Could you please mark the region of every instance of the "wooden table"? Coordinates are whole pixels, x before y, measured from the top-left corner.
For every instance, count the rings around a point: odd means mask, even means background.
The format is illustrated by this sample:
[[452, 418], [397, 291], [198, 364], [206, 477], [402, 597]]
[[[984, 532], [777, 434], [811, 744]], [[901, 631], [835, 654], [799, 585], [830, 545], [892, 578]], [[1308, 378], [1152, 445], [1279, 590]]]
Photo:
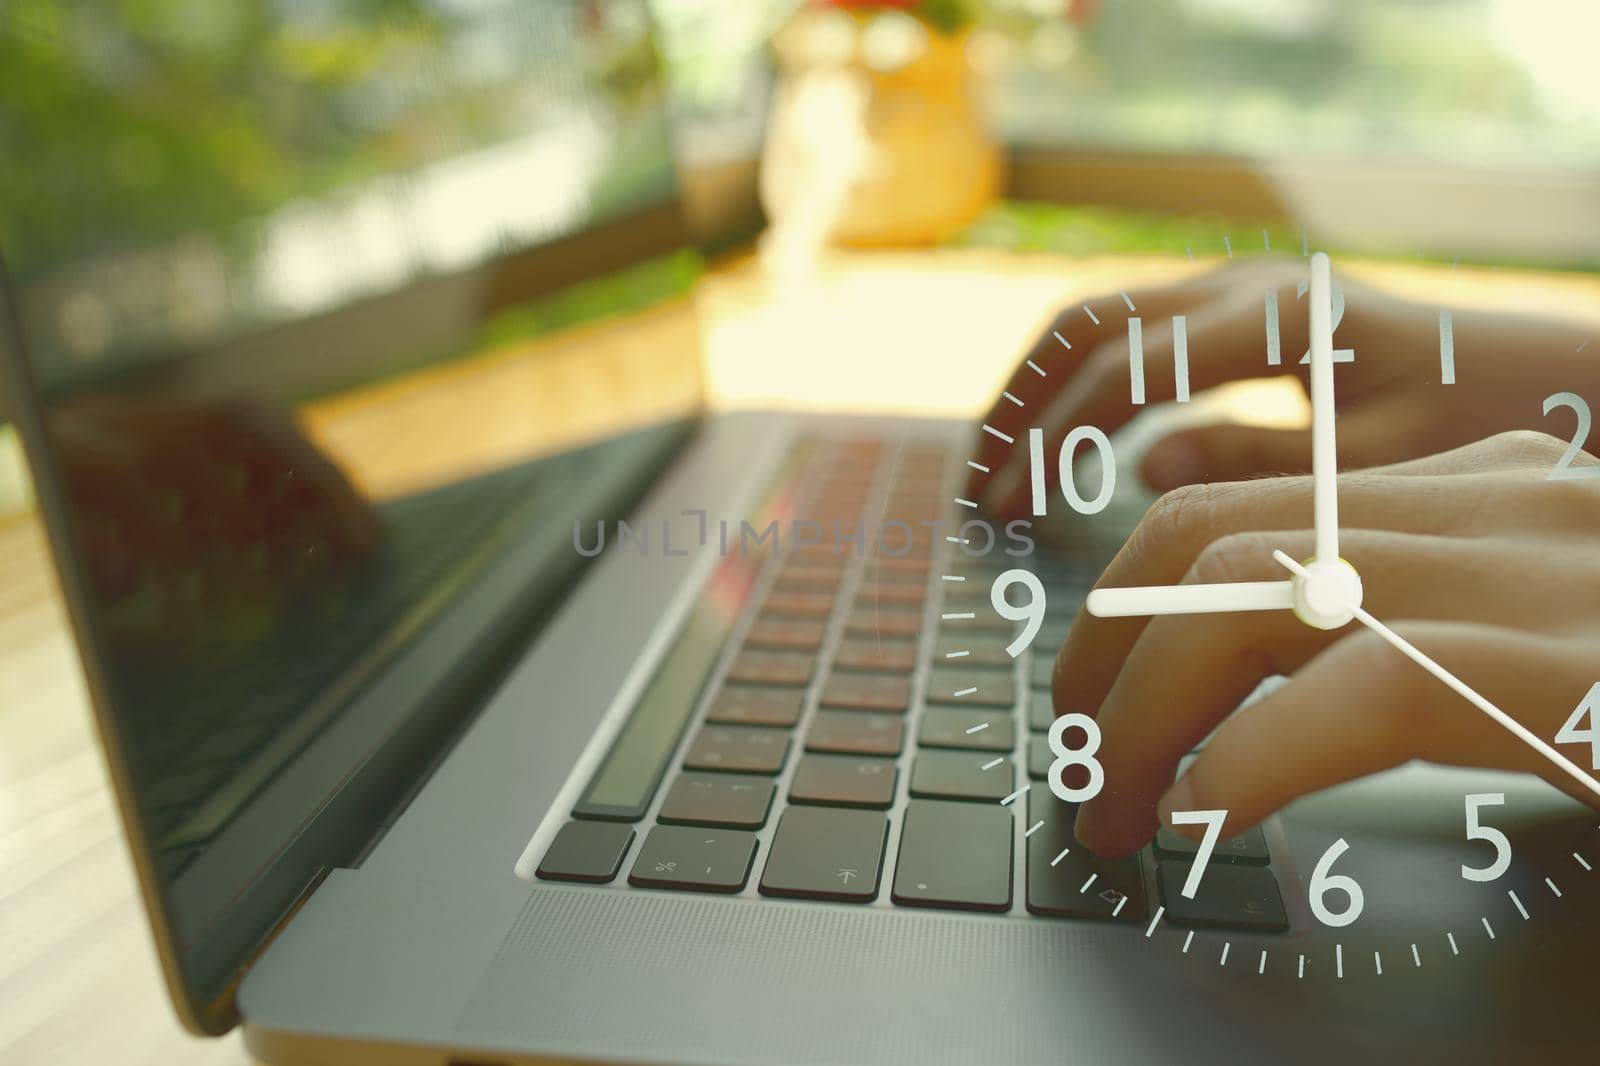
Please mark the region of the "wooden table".
[[[237, 1034], [218, 1040], [197, 1040], [181, 1030], [166, 1000], [87, 711], [85, 692], [41, 532], [31, 514], [0, 517], [0, 1060], [6, 1063], [235, 1064], [249, 1061]], [[1089, 261], [973, 250], [838, 255], [807, 276], [776, 283], [752, 260], [731, 264], [708, 279], [699, 296], [711, 402], [718, 407], [751, 405], [970, 415], [988, 400], [1027, 340], [1034, 336], [1055, 307], [1102, 292], [1174, 278], [1195, 268], [1181, 260], [1101, 258]], [[1374, 266], [1362, 273], [1413, 295], [1464, 304], [1597, 317], [1600, 282], [1592, 277]], [[321, 406], [317, 434], [337, 437], [347, 449], [391, 440], [384, 422], [446, 390], [484, 390], [502, 382], [508, 356], [498, 352], [480, 375], [465, 371], [426, 379], [426, 390], [385, 388], [357, 402]], [[606, 327], [591, 343], [665, 343], [677, 337], [683, 321], [647, 318]]]

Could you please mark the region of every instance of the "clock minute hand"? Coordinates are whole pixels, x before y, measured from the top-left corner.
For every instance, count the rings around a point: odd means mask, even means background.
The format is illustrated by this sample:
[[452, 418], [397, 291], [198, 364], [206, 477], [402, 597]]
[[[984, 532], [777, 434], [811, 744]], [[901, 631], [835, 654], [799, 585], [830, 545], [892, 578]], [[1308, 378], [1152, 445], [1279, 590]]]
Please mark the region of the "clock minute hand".
[[1333, 344], [1331, 282], [1331, 267], [1327, 253], [1317, 252], [1311, 257], [1310, 302], [1309, 306], [1310, 376], [1309, 390], [1312, 413], [1312, 465], [1315, 547], [1315, 558], [1319, 563], [1330, 564], [1338, 561], [1338, 516], [1336, 488], [1335, 411], [1332, 352]]
[[1287, 580], [1270, 582], [1237, 582], [1210, 584], [1101, 588], [1090, 591], [1084, 604], [1090, 614], [1099, 617], [1121, 617], [1292, 609], [1294, 605], [1294, 582]]
[[[1596, 797], [1600, 797], [1600, 783], [1545, 741], [1440, 665], [1357, 604], [1350, 608], [1355, 619], [1373, 631], [1403, 654], [1495, 721], [1580, 784]], [[1306, 569], [1281, 551], [1274, 551], [1274, 559], [1301, 578], [1308, 576]]]

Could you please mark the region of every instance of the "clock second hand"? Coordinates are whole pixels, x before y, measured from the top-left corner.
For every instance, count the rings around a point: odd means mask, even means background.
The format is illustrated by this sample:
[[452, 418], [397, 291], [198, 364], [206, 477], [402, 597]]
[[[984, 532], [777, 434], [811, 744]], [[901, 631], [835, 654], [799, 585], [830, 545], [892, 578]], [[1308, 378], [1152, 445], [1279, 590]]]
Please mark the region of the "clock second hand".
[[[1414, 662], [1502, 726], [1579, 783], [1588, 792], [1600, 799], [1600, 783], [1541, 738], [1419, 650], [1412, 644], [1358, 605], [1351, 609], [1354, 617]], [[1304, 578], [1308, 576], [1305, 568], [1282, 551], [1274, 550], [1274, 558], [1298, 577]]]

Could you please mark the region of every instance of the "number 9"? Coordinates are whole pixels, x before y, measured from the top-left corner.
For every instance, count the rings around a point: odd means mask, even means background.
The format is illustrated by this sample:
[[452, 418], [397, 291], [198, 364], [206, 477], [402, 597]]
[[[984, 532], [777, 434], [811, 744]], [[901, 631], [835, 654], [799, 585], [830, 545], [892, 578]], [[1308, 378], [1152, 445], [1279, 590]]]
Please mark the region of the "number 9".
[[[1027, 570], [1013, 569], [1004, 572], [996, 578], [991, 589], [990, 600], [995, 611], [1005, 620], [1026, 623], [1023, 630], [1005, 649], [1013, 659], [1027, 649], [1038, 632], [1044, 618], [1046, 603], [1045, 591], [1037, 576]], [[1012, 606], [1004, 595], [1012, 585], [1021, 585], [1029, 589], [1028, 601], [1020, 606]]]

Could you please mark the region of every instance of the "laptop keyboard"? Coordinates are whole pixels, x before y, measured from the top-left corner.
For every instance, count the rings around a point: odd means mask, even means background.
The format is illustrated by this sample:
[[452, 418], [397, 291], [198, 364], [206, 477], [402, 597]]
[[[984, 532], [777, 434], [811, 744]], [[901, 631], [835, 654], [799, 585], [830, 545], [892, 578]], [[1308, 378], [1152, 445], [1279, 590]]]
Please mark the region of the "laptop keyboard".
[[[1052, 758], [1044, 735], [1054, 717], [1048, 689], [1055, 650], [1108, 554], [1102, 551], [1006, 553], [1004, 536], [980, 557], [951, 537], [971, 513], [951, 513], [960, 468], [938, 443], [852, 439], [808, 442], [792, 504], [824, 530], [823, 543], [765, 549], [745, 563], [761, 568], [700, 698], [674, 706], [647, 693], [537, 868], [538, 878], [628, 889], [723, 893], [897, 907], [942, 908], [1142, 924], [1157, 918], [1179, 926], [1279, 933], [1288, 925], [1265, 834], [1258, 829], [1219, 844], [1195, 899], [1182, 896], [1195, 845], [1164, 830], [1141, 854], [1118, 861], [1097, 860], [1073, 836], [1074, 807], [1057, 800], [1045, 784]], [[1035, 572], [1048, 592], [1049, 614], [1031, 648], [1015, 659], [1005, 650], [1015, 631], [988, 603], [994, 576], [1017, 566]], [[624, 800], [602, 796], [624, 767], [645, 788]], [[849, 532], [865, 522], [863, 544], [827, 537], [836, 524]]]

